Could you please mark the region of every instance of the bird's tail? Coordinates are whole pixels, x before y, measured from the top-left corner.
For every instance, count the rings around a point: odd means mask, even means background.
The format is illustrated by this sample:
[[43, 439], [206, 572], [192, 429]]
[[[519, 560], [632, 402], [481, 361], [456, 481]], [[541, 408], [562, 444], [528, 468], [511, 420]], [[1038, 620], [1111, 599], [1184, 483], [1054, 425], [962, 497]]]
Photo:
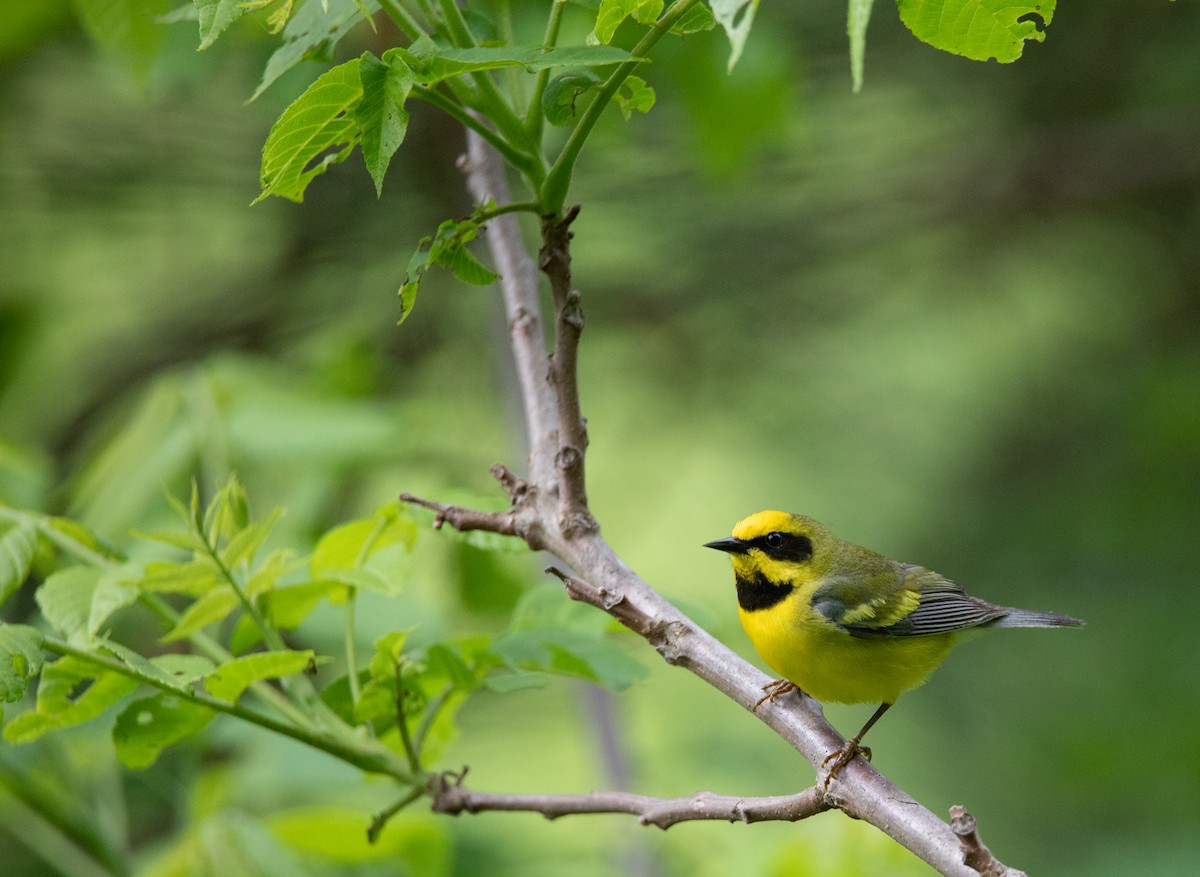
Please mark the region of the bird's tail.
[[1013, 608], [1006, 608], [1002, 616], [991, 622], [986, 626], [1005, 628], [1038, 628], [1081, 627], [1086, 623], [1079, 619], [1063, 614]]

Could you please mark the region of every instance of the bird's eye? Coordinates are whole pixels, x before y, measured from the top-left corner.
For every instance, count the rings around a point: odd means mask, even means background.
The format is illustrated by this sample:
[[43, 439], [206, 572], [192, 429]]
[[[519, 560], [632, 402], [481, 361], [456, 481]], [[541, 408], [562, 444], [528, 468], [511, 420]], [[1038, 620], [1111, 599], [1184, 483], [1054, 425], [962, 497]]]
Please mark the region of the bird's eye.
[[773, 549], [777, 549], [782, 548], [785, 542], [785, 538], [783, 534], [779, 532], [772, 532], [767, 534], [764, 540], [767, 547]]

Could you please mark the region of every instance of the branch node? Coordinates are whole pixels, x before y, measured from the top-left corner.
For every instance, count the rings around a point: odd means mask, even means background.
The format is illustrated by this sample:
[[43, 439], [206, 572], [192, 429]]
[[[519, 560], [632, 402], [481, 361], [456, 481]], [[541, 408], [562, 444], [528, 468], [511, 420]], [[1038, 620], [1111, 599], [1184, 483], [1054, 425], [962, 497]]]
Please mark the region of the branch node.
[[1026, 877], [1025, 873], [1009, 868], [997, 860], [978, 835], [977, 821], [961, 804], [950, 807], [951, 829], [958, 838], [963, 856], [963, 862], [984, 877]]
[[526, 500], [530, 494], [532, 488], [527, 482], [515, 475], [502, 464], [496, 463], [490, 469], [491, 475], [496, 479], [509, 495], [512, 505], [517, 506]]

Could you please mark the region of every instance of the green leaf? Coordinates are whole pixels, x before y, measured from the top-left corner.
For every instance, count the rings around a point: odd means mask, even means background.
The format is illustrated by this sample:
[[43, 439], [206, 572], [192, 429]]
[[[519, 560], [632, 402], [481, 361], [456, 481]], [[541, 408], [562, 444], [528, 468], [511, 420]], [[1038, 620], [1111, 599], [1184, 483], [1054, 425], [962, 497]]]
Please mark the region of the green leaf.
[[166, 747], [200, 733], [216, 714], [212, 710], [172, 694], [162, 693], [131, 702], [118, 718], [113, 730], [113, 739], [118, 756], [124, 765], [132, 769], [141, 769], [151, 766]]
[[617, 644], [607, 639], [583, 637], [574, 631], [563, 628], [536, 628], [505, 633], [496, 639], [492, 647], [493, 653], [512, 669], [536, 670], [579, 677], [616, 690], [622, 690], [647, 677], [646, 669]]
[[136, 81], [143, 82], [162, 42], [163, 30], [157, 19], [169, 11], [170, 0], [75, 0], [74, 4], [82, 24], [92, 39], [108, 53], [127, 64]]
[[631, 75], [626, 78], [615, 96], [618, 106], [627, 122], [634, 112], [646, 113], [653, 107], [656, 97], [654, 89], [646, 84], [645, 80], [635, 75]]
[[602, 45], [553, 48], [508, 46], [503, 47], [441, 48], [427, 38], [417, 40], [405, 50], [397, 50], [398, 54], [406, 60], [420, 82], [431, 85], [464, 73], [512, 67], [524, 67], [530, 72], [559, 67], [593, 67], [619, 64], [634, 58], [629, 52], [616, 47]]
[[[262, 81], [250, 99], [256, 99], [283, 74], [305, 60], [330, 61], [334, 47], [349, 31], [364, 19], [356, 0], [310, 0], [289, 20], [283, 31], [283, 45], [273, 53], [266, 65]], [[379, 9], [378, 0], [362, 0], [363, 4], [372, 15]]]
[[88, 646], [93, 640], [89, 624], [92, 614], [93, 598], [102, 573], [99, 568], [84, 566], [71, 566], [51, 575], [36, 592], [37, 603], [47, 623], [74, 645]]
[[136, 601], [139, 595], [137, 587], [128, 580], [129, 571], [121, 568], [105, 570], [97, 582], [92, 594], [86, 629], [90, 638], [98, 635], [108, 620], [114, 613]]
[[850, 55], [853, 89], [854, 93], [859, 93], [862, 87], [865, 50], [865, 38], [874, 0], [849, 0], [847, 29], [850, 45]]
[[413, 73], [396, 51], [388, 51], [382, 61], [367, 51], [360, 58], [360, 74], [363, 93], [362, 99], [355, 112], [357, 123], [361, 131], [361, 145], [365, 164], [375, 184], [377, 197], [381, 196], [384, 176], [392, 157], [404, 139], [410, 116], [403, 106], [415, 84]]
[[209, 558], [201, 558], [196, 560], [181, 563], [165, 562], [147, 562], [144, 575], [136, 584], [143, 590], [152, 592], [177, 593], [198, 598], [223, 582], [221, 575]]
[[[36, 707], [16, 717], [4, 729], [4, 738], [11, 743], [30, 742], [49, 732], [76, 725], [94, 719], [138, 687], [138, 682], [115, 672], [100, 670], [93, 664], [79, 658], [67, 657], [43, 666], [38, 692]], [[73, 697], [82, 684], [90, 682], [82, 692]]]
[[114, 641], [106, 641], [102, 646], [103, 650], [108, 652], [131, 668], [150, 678], [176, 689], [183, 690], [192, 682], [211, 672], [213, 665], [210, 660], [201, 656], [168, 654], [147, 658], [132, 649]]
[[357, 520], [336, 527], [321, 537], [310, 561], [313, 579], [323, 578], [332, 570], [360, 568], [375, 554], [384, 548], [399, 544], [411, 552], [417, 537], [417, 525], [405, 514], [400, 514], [395, 503], [380, 509], [374, 517]]
[[286, 629], [293, 629], [299, 626], [323, 598], [328, 598], [335, 603], [345, 602], [349, 589], [345, 584], [331, 581], [318, 581], [303, 584], [277, 588], [268, 595], [266, 613], [272, 625]]
[[1003, 63], [1012, 62], [1021, 56], [1027, 41], [1041, 42], [1045, 39], [1044, 28], [1052, 22], [1057, 0], [1041, 0], [1037, 2], [1006, 0], [897, 0], [901, 19], [917, 38], [940, 49], [975, 60], [996, 60]]
[[278, 651], [257, 653], [241, 657], [222, 665], [205, 679], [206, 690], [213, 696], [228, 701], [235, 702], [250, 684], [261, 679], [282, 677], [301, 672], [309, 668], [314, 663], [314, 652], [310, 650], [298, 651]]
[[206, 508], [200, 533], [206, 535], [214, 545], [221, 539], [230, 539], [249, 525], [249, 507], [245, 491], [235, 474], [217, 492]]
[[715, 19], [725, 30], [731, 45], [731, 51], [727, 67], [731, 72], [743, 52], [760, 0], [709, 0]]
[[221, 553], [222, 561], [229, 570], [235, 568], [244, 561], [250, 563], [257, 552], [283, 514], [282, 507], [276, 507], [266, 518], [247, 525], [231, 537]]
[[28, 575], [37, 546], [37, 531], [32, 525], [22, 522], [0, 536], [0, 605], [4, 604], [21, 586]]
[[400, 303], [400, 316], [396, 325], [402, 324], [407, 318], [411, 312], [415, 304], [415, 300], [419, 289], [419, 275], [416, 275], [416, 279], [406, 281], [401, 286], [399, 291]]
[[716, 21], [711, 10], [703, 3], [696, 3], [671, 27], [670, 33], [677, 35], [686, 35], [711, 30], [716, 26]]
[[245, 590], [248, 597], [255, 598], [268, 593], [275, 589], [279, 579], [286, 574], [303, 566], [305, 560], [297, 558], [292, 550], [284, 548], [272, 551], [262, 562], [255, 567], [246, 583]]
[[125, 561], [125, 556], [120, 550], [109, 544], [93, 530], [84, 524], [69, 518], [59, 517], [47, 517], [44, 522], [50, 527], [82, 546], [110, 560], [117, 561]]
[[267, 824], [277, 839], [305, 855], [347, 865], [386, 862], [390, 870], [417, 877], [446, 877], [454, 871], [451, 865], [451, 844], [443, 821], [426, 814], [402, 814], [390, 819], [373, 841], [368, 841], [364, 826], [370, 823], [369, 815], [360, 811], [327, 805], [306, 807], [274, 814], [268, 817]]
[[603, 80], [598, 75], [588, 70], [564, 73], [550, 80], [542, 96], [542, 109], [548, 121], [555, 126], [566, 126], [575, 119], [577, 111], [576, 107], [578, 99], [589, 91], [599, 88]]
[[364, 92], [359, 72], [360, 62], [357, 58], [331, 69], [321, 76], [294, 102], [286, 109], [273, 126], [264, 145], [261, 178], [262, 191], [253, 203], [259, 203], [271, 194], [301, 203], [307, 184], [331, 165], [345, 160], [359, 141], [360, 133], [353, 113]]
[[22, 625], [0, 624], [0, 702], [10, 703], [21, 699], [30, 680], [40, 672], [44, 661], [44, 656], [41, 647], [43, 640], [42, 634], [34, 628]]
[[631, 16], [640, 24], [652, 24], [663, 11], [663, 0], [601, 0], [592, 37], [602, 44], [610, 43], [619, 25]]
[[236, 20], [251, 10], [252, 6], [244, 0], [192, 0], [198, 12], [200, 40], [199, 50], [207, 49]]
[[240, 599], [231, 586], [223, 585], [209, 591], [189, 606], [172, 629], [162, 637], [161, 642], [168, 643], [189, 637], [211, 624], [221, 621], [240, 605]]

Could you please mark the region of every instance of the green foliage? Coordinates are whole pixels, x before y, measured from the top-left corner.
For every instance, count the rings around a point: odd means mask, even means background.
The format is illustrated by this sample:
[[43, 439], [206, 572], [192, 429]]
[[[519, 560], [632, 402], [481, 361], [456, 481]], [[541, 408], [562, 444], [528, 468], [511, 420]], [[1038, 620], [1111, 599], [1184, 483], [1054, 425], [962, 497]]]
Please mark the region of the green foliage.
[[422, 278], [431, 265], [437, 264], [447, 268], [459, 279], [475, 285], [486, 285], [496, 280], [496, 275], [465, 247], [476, 238], [483, 222], [483, 216], [493, 207], [490, 203], [478, 208], [473, 216], [462, 220], [448, 220], [442, 223], [434, 235], [423, 237], [409, 261], [405, 279], [400, 290], [401, 313], [399, 322], [403, 322], [412, 311]]
[[1045, 37], [1044, 28], [1052, 22], [1056, 4], [1055, 0], [1033, 3], [1014, 3], [1009, 0], [898, 0], [901, 19], [917, 37], [933, 46], [975, 60], [1015, 61], [1021, 56], [1027, 41], [1042, 42]]
[[9, 703], [17, 701], [24, 695], [28, 682], [40, 672], [43, 662], [42, 644], [43, 636], [34, 628], [22, 625], [0, 624], [0, 702]]
[[20, 587], [29, 573], [37, 543], [36, 531], [26, 523], [20, 523], [0, 535], [0, 607]]

